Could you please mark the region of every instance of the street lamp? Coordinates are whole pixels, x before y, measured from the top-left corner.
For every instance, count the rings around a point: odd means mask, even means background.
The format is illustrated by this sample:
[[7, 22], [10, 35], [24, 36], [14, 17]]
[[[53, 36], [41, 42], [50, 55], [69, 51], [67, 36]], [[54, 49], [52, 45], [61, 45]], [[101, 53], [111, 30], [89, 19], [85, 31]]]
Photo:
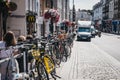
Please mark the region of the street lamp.
[[73, 22], [75, 22], [76, 18], [76, 14], [75, 9], [74, 0], [73, 1], [73, 9], [72, 14]]

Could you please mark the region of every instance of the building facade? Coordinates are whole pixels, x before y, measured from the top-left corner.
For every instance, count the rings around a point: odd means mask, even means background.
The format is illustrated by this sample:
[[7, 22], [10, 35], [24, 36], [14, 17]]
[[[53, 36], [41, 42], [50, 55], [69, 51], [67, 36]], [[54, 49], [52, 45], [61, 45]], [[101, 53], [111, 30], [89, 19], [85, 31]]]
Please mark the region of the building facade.
[[[31, 34], [36, 31], [37, 27], [36, 19], [38, 19], [36, 18], [40, 15], [39, 11], [40, 9], [39, 5], [40, 7], [39, 2], [40, 4], [39, 0], [29, 0], [31, 1], [27, 0], [22, 0], [18, 1], [14, 0], [10, 0], [10, 2], [14, 2], [17, 6], [17, 9], [15, 11], [11, 11], [9, 14], [8, 19], [7, 17], [6, 27], [7, 31], [10, 30], [14, 32], [17, 38], [19, 35], [24, 35]], [[27, 17], [31, 17], [33, 18], [29, 21], [34, 21], [32, 22], [27, 21]]]
[[95, 27], [100, 29], [102, 22], [102, 3], [104, 2], [100, 1], [102, 2], [99, 2], [95, 5], [93, 7], [93, 19]]
[[[102, 18], [101, 16], [102, 22], [102, 30], [106, 32], [108, 32], [119, 33], [120, 29], [119, 27], [120, 23], [120, 0], [102, 0], [99, 2], [102, 2]], [[97, 10], [93, 8], [94, 13], [95, 11]], [[99, 14], [98, 14], [99, 17], [101, 15]], [[94, 6], [95, 7], [97, 4], [94, 5]], [[96, 13], [93, 14], [97, 15]], [[94, 18], [95, 20], [95, 17]]]
[[90, 21], [88, 20], [92, 21], [92, 16], [88, 10], [81, 10], [79, 9], [76, 14], [76, 17], [77, 21], [80, 20], [85, 20]]
[[[50, 20], [47, 21], [47, 23], [44, 19], [44, 14], [46, 10], [50, 9], [54, 9], [58, 11], [60, 15], [59, 21], [55, 24], [52, 24], [55, 26], [61, 23], [64, 19], [68, 19], [69, 21], [69, 0], [19, 0], [21, 1], [15, 0], [10, 0], [8, 1], [13, 2], [17, 4], [17, 9], [15, 11], [11, 11], [9, 16], [8, 17], [6, 24], [7, 27], [6, 28], [7, 31], [10, 30], [14, 32], [17, 37], [20, 35], [24, 35], [26, 36], [28, 34], [34, 34], [32, 33], [37, 32], [37, 35], [40, 36], [45, 36], [45, 34], [49, 34], [50, 25], [48, 24], [50, 24]], [[31, 17], [32, 17], [32, 21], [31, 23], [31, 19], [28, 18]], [[2, 26], [2, 22], [1, 23], [0, 21], [0, 26]], [[0, 18], [1, 21], [2, 21], [2, 18]], [[2, 37], [2, 33], [0, 36], [1, 37]], [[0, 13], [1, 15], [1, 11]], [[0, 30], [2, 30], [1, 28]]]

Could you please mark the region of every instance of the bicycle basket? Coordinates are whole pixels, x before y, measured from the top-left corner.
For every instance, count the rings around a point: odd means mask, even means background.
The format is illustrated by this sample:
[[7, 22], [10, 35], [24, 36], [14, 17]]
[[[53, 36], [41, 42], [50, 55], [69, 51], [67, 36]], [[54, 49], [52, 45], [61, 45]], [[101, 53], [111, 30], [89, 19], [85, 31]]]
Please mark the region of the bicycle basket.
[[33, 50], [32, 52], [32, 56], [36, 58], [40, 56], [40, 51], [38, 50]]

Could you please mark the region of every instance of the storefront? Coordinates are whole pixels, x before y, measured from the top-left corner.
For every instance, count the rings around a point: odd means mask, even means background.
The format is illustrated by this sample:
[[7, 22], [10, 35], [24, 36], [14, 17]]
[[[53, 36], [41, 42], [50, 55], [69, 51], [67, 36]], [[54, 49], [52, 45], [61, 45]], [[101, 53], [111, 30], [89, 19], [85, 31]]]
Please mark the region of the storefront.
[[103, 20], [102, 23], [102, 31], [110, 33], [112, 32], [112, 20], [110, 19], [108, 20]]

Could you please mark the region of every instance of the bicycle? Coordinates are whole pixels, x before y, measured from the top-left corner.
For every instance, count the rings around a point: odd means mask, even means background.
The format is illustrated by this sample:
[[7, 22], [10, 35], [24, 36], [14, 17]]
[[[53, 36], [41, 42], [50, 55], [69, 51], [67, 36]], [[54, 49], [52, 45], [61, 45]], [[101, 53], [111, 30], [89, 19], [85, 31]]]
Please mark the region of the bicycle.
[[[20, 73], [15, 71], [16, 70], [16, 66], [14, 65], [15, 63], [15, 58], [19, 57], [17, 56], [14, 57], [13, 54], [9, 57], [11, 58], [7, 58], [3, 60], [0, 60], [0, 63], [11, 60], [12, 68], [11, 66], [12, 70], [11, 68], [12, 72], [11, 70], [12, 74], [12, 77], [13, 75], [12, 80], [22, 79], [25, 80], [33, 80], [31, 79], [38, 80], [43, 80], [42, 77], [40, 76], [44, 74], [42, 73], [40, 73], [40, 69], [42, 72], [46, 72], [46, 75], [44, 76], [47, 76], [47, 73], [45, 67], [44, 69], [44, 65], [39, 63], [40, 64], [36, 64], [38, 65], [37, 68], [37, 72], [33, 70], [26, 68], [28, 67], [27, 63], [28, 64], [26, 57], [26, 54], [32, 52], [33, 52], [32, 47], [35, 45], [31, 44], [22, 44], [22, 45], [13, 47], [11, 47], [15, 49], [19, 49], [19, 48], [23, 50], [23, 53], [18, 54], [21, 55], [23, 55], [24, 71]], [[5, 80], [9, 80], [7, 75]], [[45, 79], [44, 80], [49, 80], [49, 78]], [[8, 71], [7, 73], [9, 73]], [[12, 54], [12, 51], [11, 52]]]
[[[39, 43], [39, 40], [38, 40], [33, 42], [36, 42], [33, 44], [37, 45], [33, 48], [33, 50], [32, 54], [34, 58], [31, 63], [31, 70], [38, 72], [39, 77], [40, 76], [39, 80], [49, 80], [49, 74], [56, 80], [55, 76], [56, 77], [57, 76], [58, 78], [57, 74], [56, 76], [55, 73], [54, 69], [55, 71], [55, 66], [53, 61], [49, 55], [48, 52], [47, 54], [45, 50], [46, 42]], [[39, 47], [38, 44], [41, 44]], [[44, 73], [43, 70], [40, 69], [44, 69]]]
[[50, 40], [48, 44], [49, 50], [49, 51], [51, 55], [50, 55], [53, 60], [55, 64], [56, 65], [60, 66], [61, 60], [61, 55], [59, 49], [59, 41], [55, 38], [54, 38]]
[[[49, 78], [47, 72], [43, 63], [41, 60], [42, 55], [41, 57], [40, 54], [38, 46], [36, 42], [37, 39], [33, 39], [35, 40], [29, 40], [22, 44], [25, 45], [22, 49], [24, 54], [23, 57], [24, 61], [23, 59], [24, 63], [24, 72], [22, 73], [27, 73], [28, 75], [29, 76], [25, 78], [28, 80], [49, 80]], [[31, 61], [30, 60], [28, 64], [28, 60], [25, 58], [28, 58], [28, 54], [27, 56], [28, 53], [32, 53], [31, 54], [33, 58]]]

